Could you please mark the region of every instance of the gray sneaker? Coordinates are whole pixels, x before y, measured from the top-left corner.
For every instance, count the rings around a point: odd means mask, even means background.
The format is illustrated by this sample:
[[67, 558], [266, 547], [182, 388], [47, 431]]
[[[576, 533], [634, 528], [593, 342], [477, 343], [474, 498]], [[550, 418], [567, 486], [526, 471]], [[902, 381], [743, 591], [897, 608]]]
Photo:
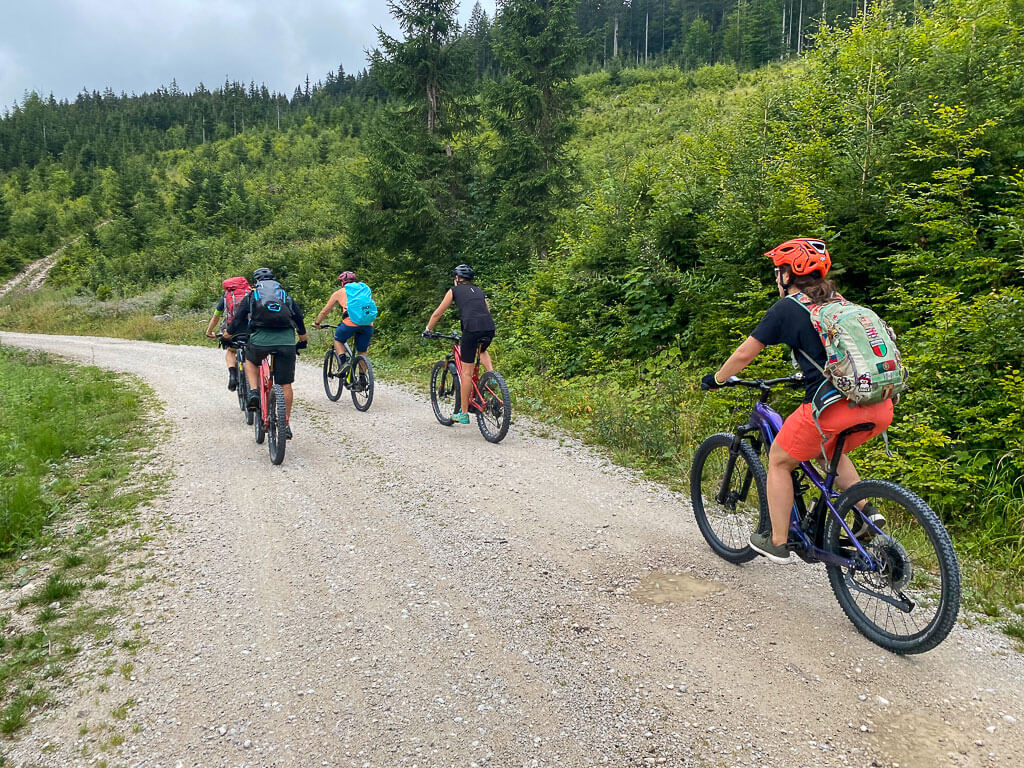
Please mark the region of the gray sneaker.
[[780, 564], [789, 564], [795, 562], [796, 558], [793, 553], [785, 545], [779, 546], [773, 545], [770, 532], [767, 534], [756, 532], [750, 535], [749, 540], [749, 544], [754, 551], [762, 555], [771, 561]]
[[868, 502], [864, 504], [861, 510], [861, 514], [856, 515], [851, 530], [854, 536], [862, 543], [870, 542], [876, 535], [875, 529], [870, 526], [867, 521], [870, 521], [878, 530], [883, 530], [886, 524], [886, 520], [884, 516], [873, 503]]

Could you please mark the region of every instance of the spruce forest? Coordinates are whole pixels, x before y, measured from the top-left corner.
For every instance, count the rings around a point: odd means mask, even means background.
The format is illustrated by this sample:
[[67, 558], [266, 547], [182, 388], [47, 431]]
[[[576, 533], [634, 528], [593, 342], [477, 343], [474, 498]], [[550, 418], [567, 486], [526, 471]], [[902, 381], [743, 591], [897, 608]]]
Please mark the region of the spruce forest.
[[[793, 236], [816, 236], [828, 241], [838, 286], [849, 299], [871, 306], [895, 328], [912, 378], [890, 431], [891, 458], [876, 440], [855, 455], [864, 473], [893, 478], [923, 495], [950, 529], [965, 565], [971, 602], [995, 615], [1024, 596], [1024, 363], [1024, 0], [501, 0], [492, 19], [477, 5], [465, 27], [456, 22], [457, 0], [389, 0], [402, 34], [380, 34], [365, 70], [331, 72], [283, 94], [240, 81], [183, 92], [176, 83], [151, 93], [84, 92], [71, 102], [31, 93], [0, 119], [0, 279], [67, 244], [44, 289], [0, 302], [0, 328], [61, 333], [92, 333], [200, 344], [223, 278], [271, 266], [312, 317], [335, 287], [338, 271], [351, 269], [372, 286], [381, 311], [373, 353], [396, 375], [418, 371], [428, 350], [417, 337], [459, 262], [472, 263], [496, 313], [496, 362], [511, 380], [518, 409], [563, 424], [658, 478], [684, 484], [695, 445], [749, 409], [749, 394], [700, 392], [698, 378], [719, 366], [777, 297], [766, 250]], [[757, 359], [753, 374], [790, 372], [789, 356], [775, 349]]]

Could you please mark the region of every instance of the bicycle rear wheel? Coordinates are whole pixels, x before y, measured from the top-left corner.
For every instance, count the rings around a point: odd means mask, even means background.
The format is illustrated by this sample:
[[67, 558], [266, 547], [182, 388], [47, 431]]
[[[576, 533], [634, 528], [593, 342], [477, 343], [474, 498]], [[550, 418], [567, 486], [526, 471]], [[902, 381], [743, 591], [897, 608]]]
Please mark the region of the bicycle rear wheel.
[[286, 405], [282, 387], [275, 383], [269, 392], [268, 411], [268, 446], [272, 464], [279, 465], [284, 461], [287, 440], [285, 435], [286, 419]]
[[478, 385], [483, 401], [483, 408], [476, 413], [477, 423], [482, 434], [487, 441], [493, 443], [498, 443], [505, 437], [509, 429], [512, 410], [509, 389], [507, 383], [501, 374], [495, 371], [487, 371], [479, 380]]
[[460, 408], [459, 378], [455, 364], [444, 360], [440, 360], [435, 363], [432, 371], [430, 385], [430, 395], [432, 407], [436, 418], [444, 427], [453, 425], [452, 414]]
[[343, 379], [344, 373], [341, 367], [337, 356], [333, 348], [327, 351], [324, 359], [323, 368], [323, 380], [325, 392], [329, 400], [333, 401], [337, 401], [340, 397], [343, 385]]
[[[852, 530], [863, 518], [856, 505], [866, 502], [873, 504], [884, 517], [885, 522], [861, 536], [860, 543], [878, 566], [873, 571], [827, 566], [829, 580], [840, 606], [859, 631], [879, 646], [900, 654], [921, 653], [932, 649], [946, 638], [955, 624], [961, 597], [960, 570], [949, 535], [934, 512], [919, 496], [895, 483], [883, 480], [866, 480], [855, 484], [841, 495], [836, 506], [837, 512]], [[825, 550], [852, 557], [859, 553], [835, 514], [830, 514], [823, 529]]]
[[261, 409], [257, 407], [257, 410], [252, 412], [253, 417], [252, 422], [254, 429], [255, 440], [257, 444], [261, 444], [264, 442], [266, 435], [266, 429], [263, 421]]
[[727, 561], [738, 564], [753, 559], [758, 554], [748, 545], [751, 532], [770, 529], [766, 485], [766, 472], [758, 456], [747, 442], [741, 442], [736, 453], [731, 452], [736, 435], [730, 433], [718, 433], [707, 438], [699, 447], [694, 457], [690, 477], [691, 502], [698, 527], [713, 551]]
[[[374, 390], [374, 376], [372, 364], [365, 355], [359, 354], [356, 359], [356, 365], [352, 373], [354, 380], [350, 392], [355, 408], [363, 412], [367, 411], [372, 403]], [[365, 364], [365, 374], [361, 366]]]

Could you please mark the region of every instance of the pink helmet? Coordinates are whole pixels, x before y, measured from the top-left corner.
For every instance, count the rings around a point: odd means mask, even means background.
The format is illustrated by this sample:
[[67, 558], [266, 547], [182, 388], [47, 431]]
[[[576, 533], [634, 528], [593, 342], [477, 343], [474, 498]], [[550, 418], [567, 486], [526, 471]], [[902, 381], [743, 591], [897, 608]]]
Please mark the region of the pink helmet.
[[350, 283], [359, 281], [355, 273], [351, 271], [344, 271], [338, 275], [338, 281], [344, 285]]

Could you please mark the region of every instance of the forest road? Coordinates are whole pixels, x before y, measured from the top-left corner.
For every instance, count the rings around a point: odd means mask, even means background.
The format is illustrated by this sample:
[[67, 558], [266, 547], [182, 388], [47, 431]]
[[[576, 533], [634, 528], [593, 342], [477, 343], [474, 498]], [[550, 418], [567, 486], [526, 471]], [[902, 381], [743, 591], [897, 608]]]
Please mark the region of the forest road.
[[[5, 747], [10, 765], [25, 766], [125, 765], [146, 768], [185, 766], [401, 766], [469, 768], [473, 766], [1020, 766], [1024, 749], [1024, 662], [1002, 635], [959, 626], [939, 648], [925, 655], [899, 658], [859, 636], [834, 600], [821, 567], [778, 567], [759, 560], [738, 568], [718, 559], [701, 540], [686, 499], [609, 463], [587, 448], [518, 419], [501, 445], [486, 444], [475, 426], [444, 428], [437, 423], [425, 396], [379, 382], [370, 412], [357, 413], [347, 394], [336, 404], [326, 400], [314, 354], [298, 365], [293, 439], [282, 467], [271, 466], [266, 447], [255, 444], [227, 384], [220, 350], [110, 339], [0, 333], [2, 343], [42, 349], [82, 362], [141, 375], [163, 400], [169, 429], [159, 455], [174, 478], [155, 508], [171, 523], [157, 529], [146, 574], [125, 620], [142, 626], [150, 642], [136, 653], [132, 675], [82, 675], [64, 703], [34, 720], [25, 736]], [[133, 700], [124, 721], [110, 717], [111, 708]]]

